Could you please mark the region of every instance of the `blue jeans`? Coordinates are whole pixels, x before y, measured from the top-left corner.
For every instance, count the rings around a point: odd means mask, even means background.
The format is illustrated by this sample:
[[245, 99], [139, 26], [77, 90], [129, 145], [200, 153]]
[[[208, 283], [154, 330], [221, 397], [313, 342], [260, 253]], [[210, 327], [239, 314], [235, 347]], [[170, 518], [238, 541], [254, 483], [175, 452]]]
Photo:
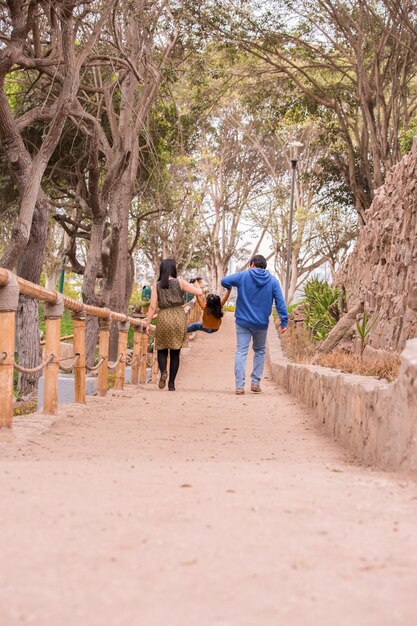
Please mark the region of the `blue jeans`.
[[235, 357], [235, 376], [236, 388], [243, 389], [245, 385], [246, 363], [249, 346], [252, 337], [254, 354], [253, 365], [253, 369], [251, 375], [251, 383], [259, 385], [263, 373], [265, 357], [265, 349], [267, 333], [267, 329], [259, 329], [247, 328], [237, 324], [236, 325], [237, 347]]
[[213, 333], [217, 332], [217, 329], [210, 329], [204, 328], [202, 322], [195, 322], [187, 327], [187, 333], [190, 333], [198, 331], [202, 331], [210, 334]]

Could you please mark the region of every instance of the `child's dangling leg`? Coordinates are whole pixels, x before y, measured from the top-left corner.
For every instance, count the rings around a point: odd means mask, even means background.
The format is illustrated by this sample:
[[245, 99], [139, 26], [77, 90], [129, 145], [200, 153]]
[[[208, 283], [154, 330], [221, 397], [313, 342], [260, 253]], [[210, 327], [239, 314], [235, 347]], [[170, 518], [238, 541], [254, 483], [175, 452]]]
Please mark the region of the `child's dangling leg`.
[[218, 329], [212, 329], [204, 328], [202, 322], [197, 322], [192, 324], [187, 327], [187, 333], [192, 333], [197, 331], [201, 331], [210, 334], [217, 332]]
[[187, 333], [192, 333], [194, 332], [203, 330], [203, 326], [202, 322], [196, 322], [192, 324], [190, 324], [187, 328]]

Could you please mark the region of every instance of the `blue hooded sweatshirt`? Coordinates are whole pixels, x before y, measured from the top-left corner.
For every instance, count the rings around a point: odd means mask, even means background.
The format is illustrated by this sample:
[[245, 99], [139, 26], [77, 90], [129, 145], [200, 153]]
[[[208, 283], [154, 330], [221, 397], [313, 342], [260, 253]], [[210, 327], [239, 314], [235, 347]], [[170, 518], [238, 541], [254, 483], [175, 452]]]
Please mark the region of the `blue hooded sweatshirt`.
[[222, 286], [228, 289], [235, 286], [238, 290], [235, 315], [236, 323], [246, 328], [259, 329], [267, 329], [272, 307], [273, 301], [275, 301], [276, 310], [280, 318], [282, 327], [288, 326], [288, 312], [278, 280], [270, 274], [268, 270], [257, 268], [251, 268], [232, 275], [224, 277], [221, 282]]

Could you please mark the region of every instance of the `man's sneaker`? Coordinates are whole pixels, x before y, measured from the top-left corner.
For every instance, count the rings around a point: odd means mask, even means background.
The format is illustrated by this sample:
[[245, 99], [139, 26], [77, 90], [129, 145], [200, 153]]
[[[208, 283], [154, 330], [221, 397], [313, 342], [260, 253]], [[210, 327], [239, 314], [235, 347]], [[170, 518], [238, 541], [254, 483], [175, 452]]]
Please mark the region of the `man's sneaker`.
[[260, 393], [262, 392], [261, 388], [259, 384], [251, 384], [251, 391], [254, 393]]
[[167, 373], [166, 371], [162, 373], [161, 374], [158, 385], [159, 389], [164, 389], [166, 384], [167, 378]]
[[235, 394], [238, 395], [243, 395], [245, 392], [243, 388], [236, 388], [235, 390]]

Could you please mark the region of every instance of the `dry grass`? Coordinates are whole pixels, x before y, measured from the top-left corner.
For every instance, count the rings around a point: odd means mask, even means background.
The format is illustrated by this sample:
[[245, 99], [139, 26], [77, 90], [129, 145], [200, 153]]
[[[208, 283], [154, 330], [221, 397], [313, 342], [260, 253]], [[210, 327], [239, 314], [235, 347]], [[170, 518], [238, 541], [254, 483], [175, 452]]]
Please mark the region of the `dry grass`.
[[[396, 354], [385, 358], [383, 362], [372, 360], [366, 356], [362, 358], [358, 355], [350, 353], [344, 350], [336, 349], [332, 353], [320, 355], [315, 363], [324, 367], [340, 370], [346, 373], [377, 377], [391, 382], [397, 378], [400, 364], [400, 359]], [[308, 331], [303, 326], [299, 325], [290, 324], [288, 330], [281, 338], [283, 348], [286, 355], [292, 362], [304, 364], [311, 364], [318, 344], [313, 342]]]
[[342, 350], [335, 350], [328, 354], [324, 354], [319, 356], [316, 363], [322, 366], [340, 370], [344, 372], [368, 376], [373, 376], [392, 381], [398, 376], [400, 361], [399, 357], [395, 355], [385, 360], [384, 363], [372, 361], [364, 357], [362, 360], [359, 355], [348, 353]]
[[37, 411], [37, 401], [29, 400], [31, 401], [25, 400], [19, 400], [15, 402], [13, 412], [14, 416], [24, 415], [33, 413]]
[[306, 364], [310, 363], [317, 347], [315, 345], [312, 341], [309, 333], [303, 326], [299, 325], [290, 324], [286, 333], [281, 338], [283, 348], [286, 355], [290, 360], [298, 363], [302, 363]]
[[108, 388], [109, 390], [114, 388], [115, 385], [116, 375], [115, 373], [108, 373], [107, 381], [108, 383]]

